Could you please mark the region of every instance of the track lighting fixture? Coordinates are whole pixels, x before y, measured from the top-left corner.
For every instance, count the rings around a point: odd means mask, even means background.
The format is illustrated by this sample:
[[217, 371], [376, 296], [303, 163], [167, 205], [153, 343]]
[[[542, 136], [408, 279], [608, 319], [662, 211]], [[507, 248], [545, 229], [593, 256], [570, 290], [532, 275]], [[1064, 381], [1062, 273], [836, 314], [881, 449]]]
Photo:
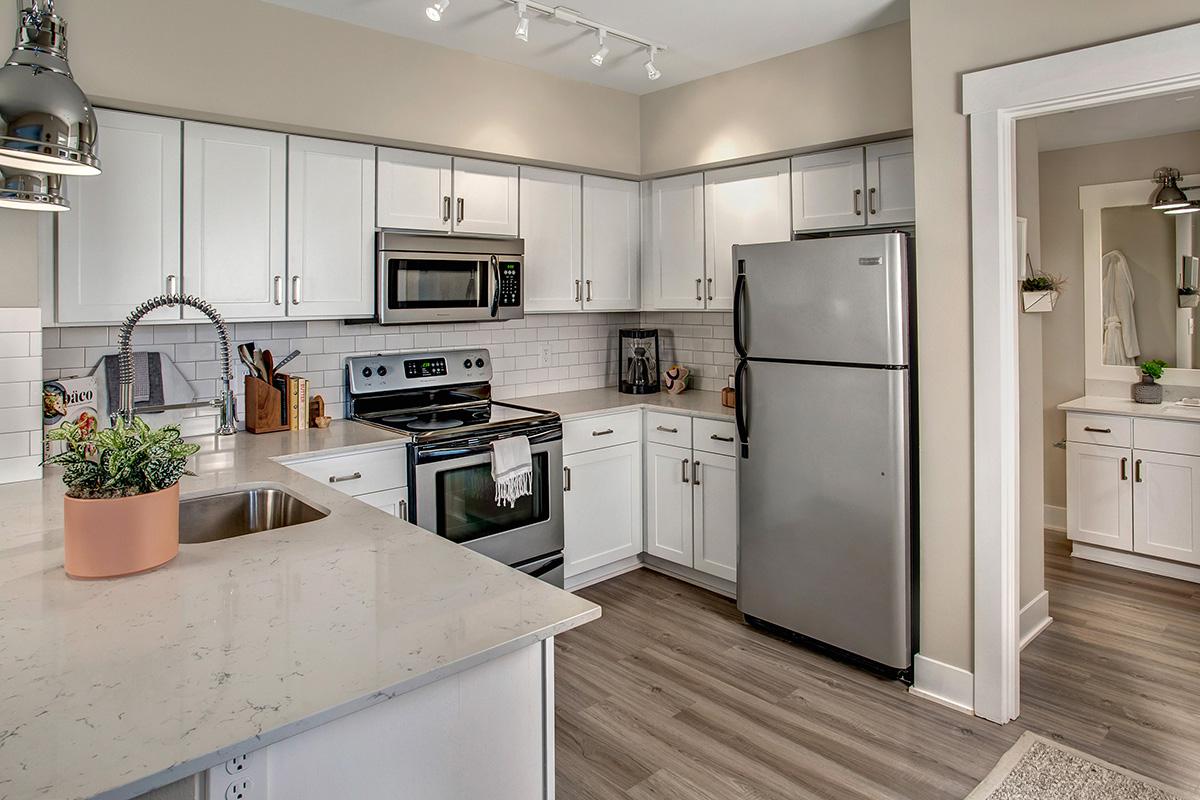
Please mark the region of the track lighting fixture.
[[1200, 201], [1191, 201], [1185, 193], [1188, 190], [1200, 187], [1181, 187], [1177, 184], [1181, 177], [1179, 170], [1171, 167], [1161, 167], [1154, 172], [1152, 179], [1160, 185], [1154, 194], [1151, 201], [1153, 209], [1169, 215], [1187, 214], [1200, 212]]
[[527, 13], [527, 3], [523, 0], [517, 3], [518, 22], [514, 32], [514, 37], [523, 42], [528, 42], [529, 24], [529, 19]]
[[590, 58], [592, 64], [598, 67], [602, 66], [610, 50], [606, 43], [607, 31], [601, 28], [597, 33], [599, 48]]
[[437, 22], [441, 20], [443, 15], [450, 4], [450, 0], [439, 0], [426, 9], [426, 16], [432, 21]]
[[652, 81], [658, 80], [662, 75], [661, 71], [657, 68], [654, 62], [658, 48], [652, 46], [648, 48], [649, 57], [648, 61], [644, 64], [647, 74], [648, 79]]

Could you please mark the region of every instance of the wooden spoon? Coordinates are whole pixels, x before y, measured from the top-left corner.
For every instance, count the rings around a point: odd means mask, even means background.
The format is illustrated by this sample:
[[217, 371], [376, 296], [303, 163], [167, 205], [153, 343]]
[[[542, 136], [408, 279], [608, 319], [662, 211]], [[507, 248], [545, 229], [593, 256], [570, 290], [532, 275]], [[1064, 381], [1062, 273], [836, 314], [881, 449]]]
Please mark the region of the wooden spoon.
[[263, 350], [261, 357], [262, 363], [265, 374], [264, 380], [269, 384], [273, 380], [275, 369], [273, 356], [269, 350]]

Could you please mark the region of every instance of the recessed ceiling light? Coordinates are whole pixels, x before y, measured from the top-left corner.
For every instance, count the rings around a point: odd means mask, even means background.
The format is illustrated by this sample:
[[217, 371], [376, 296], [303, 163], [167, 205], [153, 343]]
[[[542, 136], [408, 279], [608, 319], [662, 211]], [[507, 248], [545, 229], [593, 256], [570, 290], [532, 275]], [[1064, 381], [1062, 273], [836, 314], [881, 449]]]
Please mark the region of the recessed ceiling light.
[[450, 0], [437, 0], [439, 1], [426, 8], [426, 16], [432, 21], [437, 22], [441, 20], [444, 13], [450, 4]]

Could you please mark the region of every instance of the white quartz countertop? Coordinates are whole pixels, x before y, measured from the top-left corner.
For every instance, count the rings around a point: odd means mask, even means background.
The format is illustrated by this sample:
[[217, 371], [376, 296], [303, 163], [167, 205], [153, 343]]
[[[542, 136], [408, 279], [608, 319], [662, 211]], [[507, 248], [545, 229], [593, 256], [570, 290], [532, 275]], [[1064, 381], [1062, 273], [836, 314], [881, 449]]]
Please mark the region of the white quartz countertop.
[[1126, 398], [1095, 396], [1085, 396], [1060, 404], [1057, 409], [1067, 411], [1119, 415], [1155, 419], [1165, 419], [1189, 421], [1200, 421], [1200, 407], [1184, 406], [1168, 401], [1158, 404], [1142, 404]]
[[614, 387], [515, 398], [508, 402], [556, 412], [564, 419], [589, 416], [604, 412], [643, 408], [716, 419], [732, 419], [735, 410], [721, 405], [720, 392], [691, 390], [678, 395], [671, 395], [665, 392], [641, 395], [623, 394]]
[[336, 422], [327, 430], [197, 439], [203, 446], [181, 488], [186, 493], [264, 482], [278, 484], [331, 513], [321, 521], [205, 544], [183, 545], [174, 561], [150, 573], [100, 582], [72, 580], [62, 570], [62, 483], [50, 469], [45, 479], [0, 487], [0, 799], [128, 798], [213, 766], [240, 752], [263, 746], [596, 619], [599, 607], [410, 525], [274, 462], [280, 456], [397, 442], [396, 435], [356, 423]]

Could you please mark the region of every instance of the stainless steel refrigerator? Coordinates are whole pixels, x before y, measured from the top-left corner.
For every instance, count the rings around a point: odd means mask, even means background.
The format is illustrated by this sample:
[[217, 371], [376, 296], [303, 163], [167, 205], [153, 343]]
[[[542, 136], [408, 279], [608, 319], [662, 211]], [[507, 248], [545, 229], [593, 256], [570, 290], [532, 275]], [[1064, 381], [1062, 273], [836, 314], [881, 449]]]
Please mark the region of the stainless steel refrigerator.
[[749, 620], [789, 632], [840, 655], [904, 679], [911, 679], [914, 607], [915, 498], [913, 332], [910, 326], [911, 239], [904, 233], [878, 233], [735, 247], [734, 336], [738, 359], [736, 372], [739, 506], [738, 607]]

